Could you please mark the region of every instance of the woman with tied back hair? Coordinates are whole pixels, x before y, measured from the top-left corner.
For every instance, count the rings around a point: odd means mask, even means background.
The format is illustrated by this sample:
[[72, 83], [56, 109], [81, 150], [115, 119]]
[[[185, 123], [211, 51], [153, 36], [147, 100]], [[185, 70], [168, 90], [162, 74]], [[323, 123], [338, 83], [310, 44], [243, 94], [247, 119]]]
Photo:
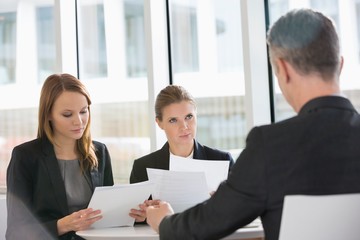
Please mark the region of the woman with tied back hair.
[[[140, 158], [134, 161], [130, 177], [130, 183], [135, 183], [148, 180], [146, 168], [169, 169], [169, 160], [172, 155], [188, 158], [210, 160], [220, 160], [229, 161], [230, 169], [233, 164], [233, 159], [230, 153], [211, 148], [200, 144], [199, 142], [195, 140], [196, 136], [197, 121], [196, 110], [196, 102], [189, 92], [181, 86], [173, 85], [169, 85], [160, 91], [156, 98], [155, 107], [156, 121], [159, 127], [166, 132], [167, 141], [161, 149]], [[130, 215], [135, 218], [138, 222], [144, 221], [146, 217], [144, 211], [132, 209]]]
[[8, 223], [6, 235], [6, 239], [82, 239], [74, 232], [89, 228], [93, 223], [101, 219], [101, 211], [87, 208], [89, 201], [96, 186], [113, 186], [113, 177], [110, 157], [107, 148], [103, 143], [92, 141], [90, 130], [90, 106], [91, 102], [88, 92], [80, 80], [69, 74], [53, 74], [48, 77], [44, 83], [41, 92], [39, 111], [39, 122], [37, 138], [17, 146], [13, 150], [10, 162], [7, 171], [7, 197]]

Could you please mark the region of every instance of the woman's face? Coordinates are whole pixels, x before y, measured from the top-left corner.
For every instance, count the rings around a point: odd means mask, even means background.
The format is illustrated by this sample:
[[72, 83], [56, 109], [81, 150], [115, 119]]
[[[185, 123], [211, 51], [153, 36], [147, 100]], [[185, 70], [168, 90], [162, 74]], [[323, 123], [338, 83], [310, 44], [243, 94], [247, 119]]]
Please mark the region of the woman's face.
[[53, 132], [55, 141], [59, 142], [74, 141], [81, 138], [86, 127], [88, 122], [89, 117], [88, 104], [86, 97], [78, 92], [64, 91], [55, 101], [50, 114], [50, 120], [52, 124]]
[[190, 102], [186, 101], [182, 101], [179, 103], [174, 103], [167, 106], [163, 108], [162, 113], [163, 117], [161, 122], [158, 118], [156, 120], [160, 128], [164, 130], [168, 140], [170, 146], [188, 146], [189, 144], [193, 144], [193, 140], [196, 136], [196, 130], [197, 124], [196, 111], [195, 106]]

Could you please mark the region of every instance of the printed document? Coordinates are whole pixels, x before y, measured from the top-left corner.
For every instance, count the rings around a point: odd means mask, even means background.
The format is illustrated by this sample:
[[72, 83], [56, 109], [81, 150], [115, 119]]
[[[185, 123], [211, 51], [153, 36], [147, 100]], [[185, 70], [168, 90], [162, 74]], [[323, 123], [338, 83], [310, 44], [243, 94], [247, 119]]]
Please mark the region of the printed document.
[[185, 158], [171, 155], [170, 160], [170, 171], [194, 171], [201, 172], [201, 171], [205, 173], [206, 180], [208, 188], [208, 192], [216, 191], [216, 190], [221, 182], [227, 179], [229, 168], [229, 161], [217, 160], [205, 160]]
[[120, 226], [134, 226], [135, 219], [129, 216], [130, 208], [138, 209], [138, 205], [148, 199], [151, 194], [154, 190], [155, 185], [148, 181], [139, 183], [119, 185], [99, 187], [96, 187], [89, 204], [88, 207], [95, 210], [100, 209], [102, 213], [103, 218], [96, 222], [91, 226], [94, 228], [102, 228]]
[[203, 172], [189, 172], [173, 171], [158, 169], [147, 168], [147, 172], [149, 181], [155, 184], [155, 189], [152, 195], [152, 199], [158, 199], [166, 201], [170, 203], [173, 209], [176, 213], [181, 212], [209, 198], [210, 196], [206, 182], [205, 173]]

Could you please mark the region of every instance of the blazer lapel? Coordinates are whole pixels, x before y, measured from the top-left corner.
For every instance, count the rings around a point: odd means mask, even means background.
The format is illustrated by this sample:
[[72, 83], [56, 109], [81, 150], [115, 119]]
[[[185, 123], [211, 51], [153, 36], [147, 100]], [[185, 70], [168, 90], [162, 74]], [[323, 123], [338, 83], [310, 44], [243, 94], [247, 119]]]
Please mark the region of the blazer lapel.
[[196, 159], [207, 159], [203, 146], [195, 140], [194, 141], [194, 149], [193, 158]]
[[169, 169], [170, 158], [170, 154], [169, 145], [167, 141], [162, 148], [156, 153], [158, 153], [155, 159], [156, 164], [156, 168], [161, 169]]

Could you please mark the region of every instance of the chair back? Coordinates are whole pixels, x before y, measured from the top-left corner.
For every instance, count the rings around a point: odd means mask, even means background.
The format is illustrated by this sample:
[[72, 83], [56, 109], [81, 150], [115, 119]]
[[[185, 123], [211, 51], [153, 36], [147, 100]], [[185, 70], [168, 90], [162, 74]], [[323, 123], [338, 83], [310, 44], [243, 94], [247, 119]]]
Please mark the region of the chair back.
[[300, 195], [285, 196], [280, 231], [279, 240], [338, 240], [342, 239], [351, 240], [356, 240], [360, 239], [360, 194], [340, 194], [336, 195], [322, 195], [318, 196]]
[[5, 240], [5, 234], [7, 226], [7, 214], [6, 199], [5, 195], [0, 195], [0, 240]]

